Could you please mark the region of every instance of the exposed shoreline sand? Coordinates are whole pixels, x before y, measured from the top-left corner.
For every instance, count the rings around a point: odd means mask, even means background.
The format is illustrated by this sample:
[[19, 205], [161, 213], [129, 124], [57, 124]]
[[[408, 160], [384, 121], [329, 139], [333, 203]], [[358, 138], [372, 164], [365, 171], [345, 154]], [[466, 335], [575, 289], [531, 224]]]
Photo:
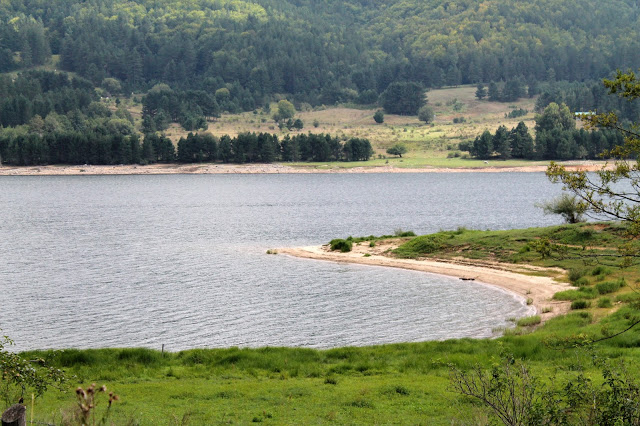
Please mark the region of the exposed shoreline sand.
[[[440, 167], [402, 168], [389, 165], [346, 168], [323, 168], [299, 166], [295, 167], [280, 163], [262, 164], [242, 164], [198, 163], [200, 164], [169, 164], [135, 165], [58, 165], [36, 166], [0, 166], [0, 176], [86, 175], [152, 175], [175, 174], [286, 174], [309, 173], [452, 173], [478, 172], [491, 173], [516, 172], [543, 172], [547, 170], [547, 165], [537, 165], [513, 167], [505, 167], [490, 165], [474, 168], [448, 168]], [[601, 169], [605, 162], [574, 162], [561, 163], [569, 170], [580, 170], [593, 171]]]
[[[385, 254], [390, 249], [394, 248], [397, 244], [382, 241], [376, 244], [375, 248], [370, 248], [368, 244], [354, 245], [352, 252], [344, 253], [329, 250], [328, 246], [316, 246], [276, 249], [277, 253], [289, 255], [296, 257], [344, 263], [353, 263], [367, 265], [401, 268], [468, 279], [473, 279], [474, 283], [499, 287], [521, 298], [525, 301], [530, 298], [532, 303], [543, 322], [551, 318], [569, 312], [570, 302], [552, 300], [553, 296], [556, 292], [574, 288], [568, 284], [556, 282], [553, 278], [533, 275], [540, 272], [542, 268], [529, 265], [520, 265], [478, 261], [466, 259], [442, 260], [420, 259], [402, 259], [391, 257]], [[558, 269], [544, 269], [560, 277], [565, 272]], [[550, 312], [542, 312], [550, 309]]]

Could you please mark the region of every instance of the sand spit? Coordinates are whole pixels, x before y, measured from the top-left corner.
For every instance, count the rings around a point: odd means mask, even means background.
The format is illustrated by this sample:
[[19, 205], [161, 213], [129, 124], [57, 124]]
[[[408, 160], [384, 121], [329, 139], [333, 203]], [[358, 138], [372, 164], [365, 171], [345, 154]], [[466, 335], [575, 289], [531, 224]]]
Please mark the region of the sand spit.
[[392, 257], [388, 254], [389, 249], [394, 248], [398, 243], [383, 241], [377, 243], [373, 249], [367, 244], [354, 245], [352, 252], [344, 253], [329, 250], [328, 246], [316, 246], [293, 248], [277, 249], [277, 253], [298, 257], [344, 263], [354, 263], [368, 265], [402, 268], [456, 277], [472, 281], [481, 285], [493, 285], [506, 290], [526, 300], [531, 298], [531, 303], [544, 322], [550, 318], [569, 312], [570, 302], [552, 300], [553, 295], [557, 292], [573, 288], [569, 284], [556, 282], [553, 278], [533, 275], [544, 270], [558, 276], [563, 275], [564, 271], [557, 269], [546, 269], [528, 265], [519, 265], [478, 261], [460, 258], [452, 260], [412, 259], [400, 259]]

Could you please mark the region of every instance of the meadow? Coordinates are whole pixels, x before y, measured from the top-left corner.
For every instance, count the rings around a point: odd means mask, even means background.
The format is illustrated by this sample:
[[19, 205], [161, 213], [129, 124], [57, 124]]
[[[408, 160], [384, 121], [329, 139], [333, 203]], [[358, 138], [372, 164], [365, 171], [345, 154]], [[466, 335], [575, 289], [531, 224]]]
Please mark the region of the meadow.
[[[297, 115], [306, 125], [301, 131], [280, 131], [272, 118], [276, 103], [272, 104], [269, 112], [263, 109], [237, 114], [225, 114], [209, 123], [207, 132], [219, 137], [225, 135], [235, 136], [244, 132], [268, 132], [283, 137], [287, 134], [306, 133], [327, 133], [345, 138], [356, 137], [369, 139], [375, 151], [374, 158], [365, 162], [312, 163], [292, 163], [293, 166], [319, 169], [390, 165], [401, 168], [437, 167], [442, 168], [468, 168], [487, 167], [483, 161], [469, 158], [467, 154], [458, 150], [458, 143], [474, 139], [485, 130], [495, 131], [501, 124], [510, 129], [522, 121], [533, 131], [534, 124], [534, 112], [535, 98], [523, 98], [511, 103], [492, 102], [487, 100], [478, 100], [475, 96], [476, 86], [458, 86], [427, 91], [428, 104], [434, 109], [435, 120], [429, 124], [419, 121], [417, 117], [385, 114], [383, 123], [377, 124], [372, 117], [378, 108], [355, 105], [322, 106], [314, 108], [302, 105]], [[496, 167], [513, 167], [529, 165], [544, 165], [548, 163], [522, 160], [495, 160], [490, 165]], [[176, 122], [165, 133], [175, 143], [189, 133], [181, 128]], [[137, 122], [141, 122], [141, 105], [130, 98], [123, 101]], [[400, 158], [386, 153], [386, 149], [397, 143], [405, 144], [409, 151]], [[507, 118], [506, 114], [517, 108], [528, 110], [527, 115], [516, 118]]]

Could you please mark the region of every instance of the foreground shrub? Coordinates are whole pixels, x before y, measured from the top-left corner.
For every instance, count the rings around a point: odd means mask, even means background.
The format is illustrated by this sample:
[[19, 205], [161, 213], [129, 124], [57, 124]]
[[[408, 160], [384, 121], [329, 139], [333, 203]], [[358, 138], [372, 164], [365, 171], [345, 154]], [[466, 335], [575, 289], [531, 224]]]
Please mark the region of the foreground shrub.
[[581, 287], [585, 287], [589, 285], [591, 285], [590, 284], [589, 280], [585, 277], [582, 277], [573, 282], [574, 286]]
[[597, 303], [597, 306], [600, 308], [608, 308], [612, 307], [612, 303], [611, 299], [607, 297], [602, 297], [604, 298], [599, 299]]
[[[596, 365], [602, 372], [602, 383], [590, 379], [582, 374], [565, 378], [551, 377], [551, 386], [534, 376], [527, 365], [511, 356], [505, 356], [502, 363], [487, 368], [477, 365], [468, 370], [461, 370], [452, 366], [450, 376], [451, 387], [453, 391], [480, 402], [496, 419], [507, 425], [544, 425], [567, 424], [600, 425], [640, 425], [640, 398], [639, 385], [635, 377], [628, 373], [624, 365], [611, 366], [607, 360]], [[494, 420], [489, 424], [498, 424]]]
[[[0, 395], [1, 401], [0, 406], [8, 407], [15, 403], [20, 397], [25, 397], [30, 393], [36, 398], [42, 396], [49, 387], [62, 389], [67, 380], [64, 372], [59, 369], [50, 366], [48, 362], [41, 358], [34, 360], [23, 358], [21, 354], [10, 351], [9, 347], [13, 345], [13, 341], [6, 336], [0, 338]], [[2, 424], [6, 424], [3, 420]]]
[[600, 265], [596, 267], [591, 271], [591, 275], [594, 276], [604, 275], [604, 276], [608, 275], [612, 272], [611, 269], [601, 265]]
[[569, 270], [568, 277], [570, 282], [575, 283], [581, 278], [585, 275], [585, 271], [582, 269], [576, 269], [574, 268]]
[[589, 301], [583, 300], [576, 300], [571, 303], [571, 309], [574, 310], [585, 309], [590, 307], [591, 303]]
[[596, 287], [597, 291], [601, 294], [606, 294], [615, 292], [619, 290], [625, 283], [624, 278], [616, 281], [609, 281], [597, 284]]

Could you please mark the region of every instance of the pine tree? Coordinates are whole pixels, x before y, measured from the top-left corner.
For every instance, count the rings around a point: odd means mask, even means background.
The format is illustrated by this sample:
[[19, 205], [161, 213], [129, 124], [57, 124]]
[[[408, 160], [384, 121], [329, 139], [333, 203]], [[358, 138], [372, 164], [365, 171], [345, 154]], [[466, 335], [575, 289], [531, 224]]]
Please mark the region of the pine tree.
[[477, 86], [477, 91], [476, 89], [475, 95], [478, 100], [480, 100], [484, 99], [487, 95], [487, 90], [483, 84], [481, 83], [480, 82]]

